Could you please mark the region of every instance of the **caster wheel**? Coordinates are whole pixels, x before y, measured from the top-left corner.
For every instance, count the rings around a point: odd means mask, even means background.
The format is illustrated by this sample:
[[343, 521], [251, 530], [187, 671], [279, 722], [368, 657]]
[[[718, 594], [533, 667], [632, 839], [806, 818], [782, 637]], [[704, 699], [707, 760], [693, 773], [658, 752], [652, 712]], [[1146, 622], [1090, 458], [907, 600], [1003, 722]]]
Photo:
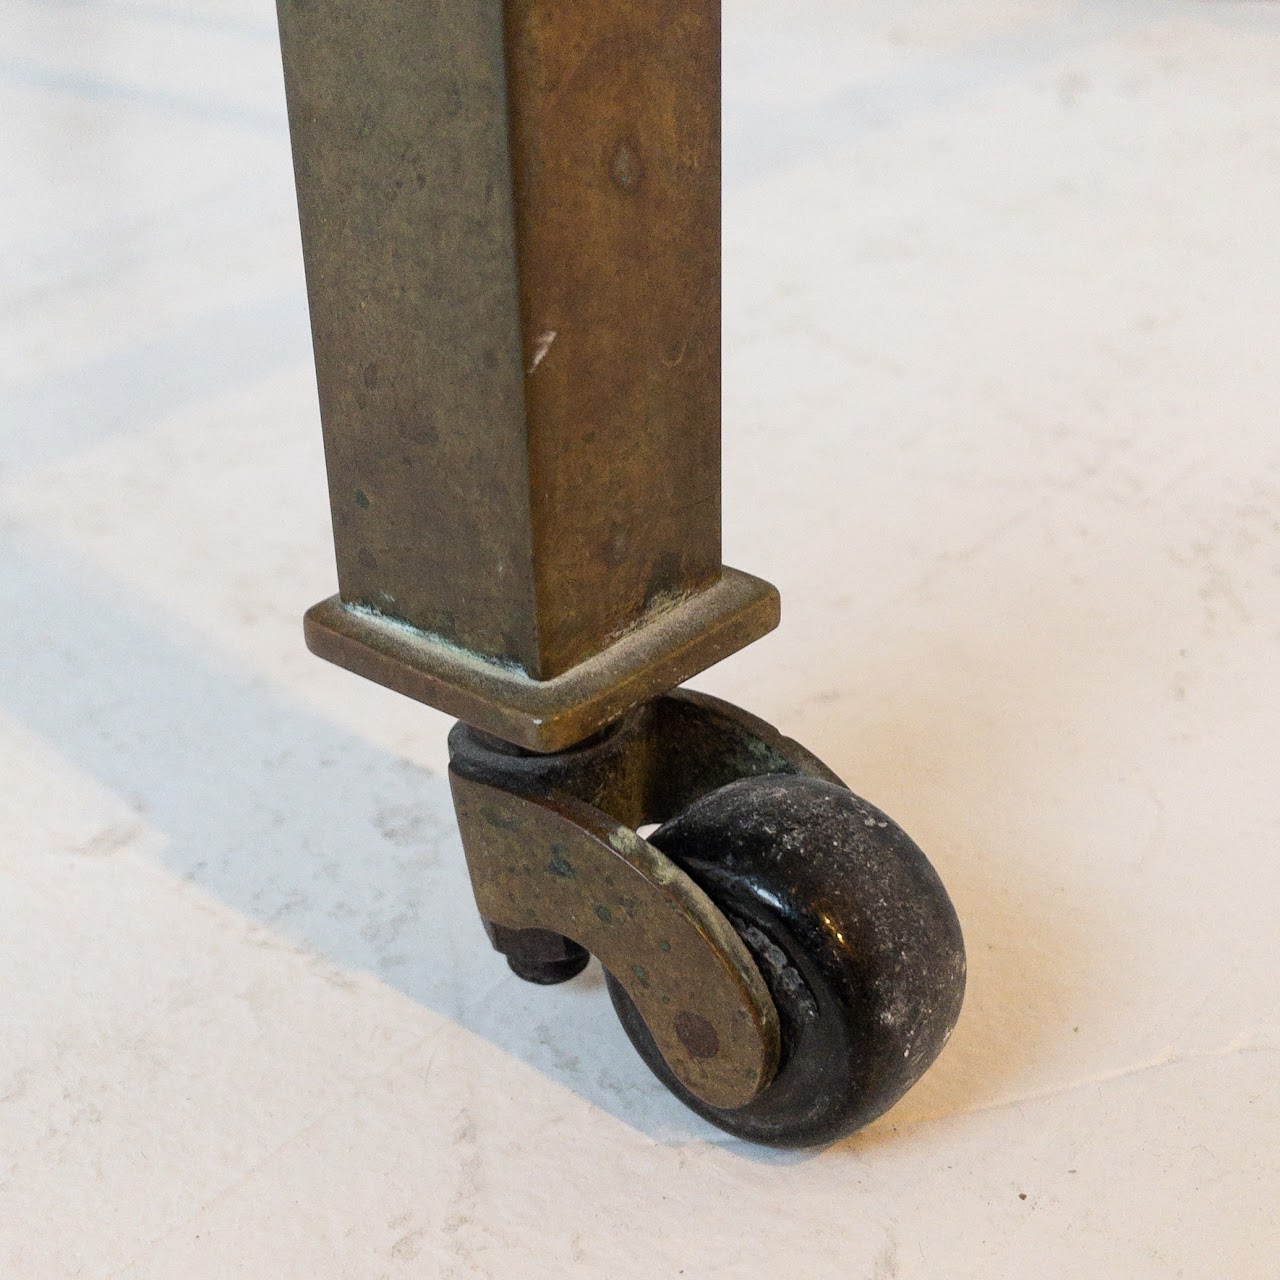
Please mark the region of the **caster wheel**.
[[702, 797], [648, 837], [707, 893], [749, 947], [777, 1005], [782, 1027], [781, 1061], [773, 1080], [746, 1106], [726, 1110], [710, 1106], [686, 1091], [672, 1074], [629, 996], [612, 975], [607, 975], [611, 999], [630, 1040], [653, 1073], [691, 1109], [733, 1135], [754, 1142], [788, 1148], [833, 1142], [879, 1117], [917, 1081], [944, 1046], [959, 1014], [965, 984], [965, 956], [959, 922], [940, 879], [916, 844], [885, 815], [838, 784], [810, 777], [774, 775], [737, 780]]

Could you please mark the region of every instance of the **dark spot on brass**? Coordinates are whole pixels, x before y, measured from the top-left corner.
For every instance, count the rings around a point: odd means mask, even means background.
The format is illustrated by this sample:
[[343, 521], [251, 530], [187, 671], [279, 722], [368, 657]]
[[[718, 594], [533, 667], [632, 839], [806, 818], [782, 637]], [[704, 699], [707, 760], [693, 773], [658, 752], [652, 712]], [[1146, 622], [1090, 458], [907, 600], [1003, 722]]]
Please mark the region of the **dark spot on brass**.
[[380, 370], [377, 361], [370, 361], [364, 365], [361, 376], [363, 384], [367, 389], [372, 390], [378, 386]]
[[357, 488], [354, 492], [354, 499], [359, 508], [367, 510], [370, 506], [370, 500], [363, 490]]
[[610, 910], [607, 906], [600, 904], [595, 907], [594, 913], [604, 924], [612, 924], [612, 914]]
[[689, 344], [687, 338], [678, 338], [667, 343], [660, 353], [660, 359], [667, 368], [674, 368], [682, 363], [687, 353]]
[[719, 1039], [714, 1027], [704, 1016], [687, 1011], [682, 1011], [676, 1015], [674, 1023], [677, 1035], [681, 1043], [692, 1056], [699, 1059], [708, 1059], [716, 1057], [720, 1050]]
[[361, 547], [358, 553], [357, 559], [360, 564], [367, 569], [376, 570], [378, 566], [377, 559], [367, 547]]
[[576, 877], [576, 871], [570, 862], [561, 854], [554, 852], [546, 868], [549, 873], [558, 877], [571, 879]]
[[632, 968], [636, 978], [642, 982], [647, 981], [647, 970], [641, 964], [634, 964]]
[[668, 953], [671, 949], [671, 945], [669, 941], [665, 940], [661, 940], [658, 944], [660, 950]]
[[491, 826], [501, 830], [512, 831], [519, 831], [522, 825], [518, 818], [504, 813], [489, 805], [483, 805], [480, 809], [480, 816]]

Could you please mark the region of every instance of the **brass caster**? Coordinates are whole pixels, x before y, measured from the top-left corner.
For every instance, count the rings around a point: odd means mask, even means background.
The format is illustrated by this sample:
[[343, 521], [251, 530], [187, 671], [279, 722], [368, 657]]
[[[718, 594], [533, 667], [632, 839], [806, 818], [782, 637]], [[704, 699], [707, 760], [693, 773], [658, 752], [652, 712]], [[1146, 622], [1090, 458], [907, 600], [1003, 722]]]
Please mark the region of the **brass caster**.
[[[705, 695], [679, 691], [646, 704], [585, 745], [552, 755], [533, 755], [460, 724], [450, 734], [451, 782], [476, 898], [491, 939], [517, 974], [540, 984], [566, 980], [584, 968], [590, 951], [603, 963], [614, 1008], [643, 1060], [672, 1092], [699, 1114], [738, 1137], [775, 1146], [807, 1146], [833, 1141], [883, 1114], [926, 1070], [946, 1042], [959, 1014], [965, 982], [964, 940], [944, 887], [920, 850], [890, 818], [856, 796], [810, 753], [756, 718]], [[645, 840], [635, 828], [662, 824]]]
[[721, 561], [720, 6], [715, 0], [681, 0], [670, 6], [555, 3], [460, 5], [350, 0], [279, 0], [278, 7], [340, 591], [307, 612], [306, 643], [323, 658], [462, 719], [450, 737], [452, 788], [478, 907], [494, 944], [521, 978], [545, 985], [567, 980], [597, 955], [625, 1028], [649, 1067], [693, 1109], [740, 1137], [787, 1146], [825, 1142], [881, 1114], [928, 1067], [957, 1019], [965, 980], [961, 933], [943, 887], [912, 841], [798, 745], [737, 708], [674, 688], [778, 625], [778, 591]]

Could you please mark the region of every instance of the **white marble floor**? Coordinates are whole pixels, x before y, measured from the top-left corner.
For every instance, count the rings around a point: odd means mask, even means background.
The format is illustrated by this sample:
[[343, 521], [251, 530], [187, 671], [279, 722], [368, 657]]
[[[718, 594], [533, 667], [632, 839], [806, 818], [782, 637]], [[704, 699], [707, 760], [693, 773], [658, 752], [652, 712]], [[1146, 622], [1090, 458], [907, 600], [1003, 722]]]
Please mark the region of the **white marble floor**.
[[68, 1277], [608, 1277], [1058, 1277], [1280, 1277], [1280, 420], [1280, 6], [1260, 0], [726, 1], [726, 558], [782, 586], [784, 628], [699, 680], [797, 735], [917, 836], [953, 890], [971, 949], [969, 1000], [952, 1044], [920, 1087], [871, 1130], [827, 1151], [785, 1156], [740, 1145], [685, 1114], [646, 1074], [614, 1021], [597, 971], [549, 992], [520, 985], [488, 950], [472, 910], [442, 774], [445, 720], [308, 657], [300, 639], [301, 609], [332, 590], [333, 573], [273, 12], [264, 0], [6, 0], [0, 28], [0, 1230], [4, 1280]]

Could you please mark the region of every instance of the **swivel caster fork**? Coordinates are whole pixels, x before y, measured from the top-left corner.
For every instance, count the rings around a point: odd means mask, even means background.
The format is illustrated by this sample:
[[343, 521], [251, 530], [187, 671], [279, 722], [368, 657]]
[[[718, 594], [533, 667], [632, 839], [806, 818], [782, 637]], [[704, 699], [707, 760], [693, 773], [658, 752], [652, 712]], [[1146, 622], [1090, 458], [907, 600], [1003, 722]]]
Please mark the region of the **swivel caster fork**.
[[[914, 1083], [942, 1049], [959, 1013], [966, 972], [959, 922], [939, 879], [917, 846], [885, 815], [853, 794], [811, 754], [757, 719], [715, 699], [681, 690], [651, 702], [584, 747], [552, 755], [529, 756], [459, 724], [450, 736], [452, 787], [475, 893], [492, 942], [519, 976], [544, 985], [569, 979], [585, 968], [590, 951], [600, 956], [617, 1015], [645, 1063], [674, 1094], [706, 1119], [739, 1137], [782, 1147], [830, 1142], [881, 1115]], [[659, 828], [643, 840], [634, 829], [656, 821]]]

